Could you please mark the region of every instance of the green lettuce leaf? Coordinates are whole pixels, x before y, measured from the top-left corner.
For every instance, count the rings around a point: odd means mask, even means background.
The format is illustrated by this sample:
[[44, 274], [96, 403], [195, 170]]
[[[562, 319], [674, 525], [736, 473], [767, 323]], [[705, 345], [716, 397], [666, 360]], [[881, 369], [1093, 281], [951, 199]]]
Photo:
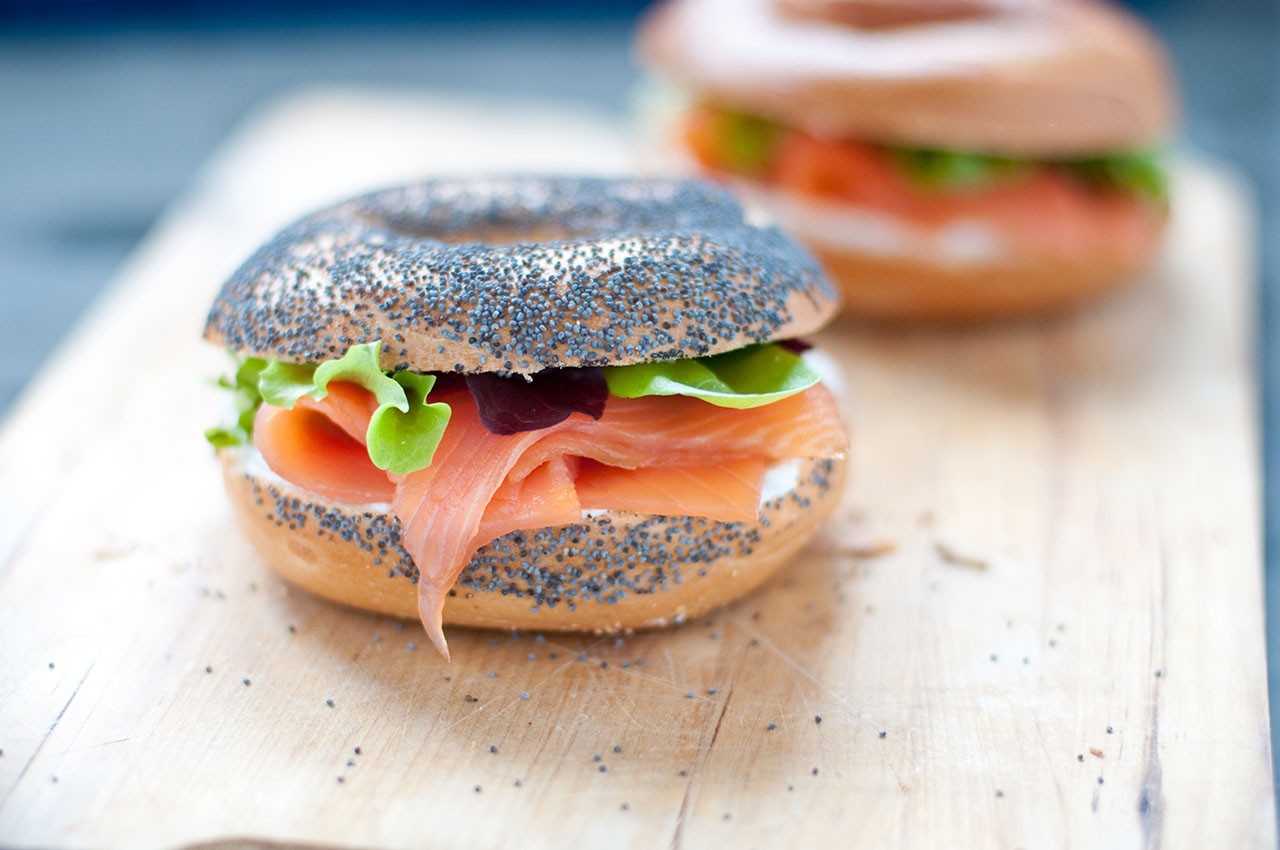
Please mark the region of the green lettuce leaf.
[[897, 164], [918, 186], [932, 190], [961, 190], [984, 185], [994, 180], [1016, 177], [1025, 170], [1027, 164], [1010, 158], [960, 151], [893, 148], [892, 155]]
[[1168, 201], [1168, 177], [1159, 154], [1153, 151], [1127, 151], [1108, 155], [1064, 163], [1067, 168], [1086, 181], [1120, 191], [1141, 194], [1158, 201]]
[[378, 468], [397, 474], [406, 474], [429, 466], [451, 416], [451, 406], [442, 402], [428, 403], [426, 399], [437, 379], [433, 376], [400, 371], [390, 376], [407, 398], [403, 408], [393, 403], [382, 403], [372, 416], [366, 435], [370, 458]]
[[[893, 148], [892, 154], [896, 162], [917, 185], [928, 189], [946, 191], [980, 187], [996, 180], [1004, 180], [1020, 176], [1036, 162], [960, 151], [903, 149]], [[1121, 192], [1143, 195], [1158, 201], [1166, 201], [1168, 196], [1168, 179], [1159, 154], [1154, 151], [1123, 151], [1089, 158], [1066, 160], [1048, 160], [1045, 164], [1063, 169], [1074, 176], [1096, 186]]]
[[723, 112], [719, 117], [720, 153], [726, 168], [735, 173], [751, 175], [760, 173], [772, 162], [776, 150], [785, 132], [784, 128], [760, 117], [736, 112]]
[[205, 438], [217, 448], [231, 447], [249, 443], [252, 435], [254, 417], [262, 399], [259, 389], [259, 377], [268, 364], [261, 358], [248, 357], [242, 360], [236, 358], [237, 367], [231, 378], [221, 377], [217, 380], [217, 385], [230, 391], [237, 414], [235, 422], [232, 426], [208, 428], [204, 433]]
[[681, 395], [693, 397], [718, 406], [741, 409], [764, 406], [800, 392], [818, 383], [821, 377], [798, 356], [777, 345], [763, 344], [704, 358], [664, 361], [605, 368], [605, 378], [611, 393], [619, 397], [634, 398], [651, 395]]
[[379, 364], [381, 342], [353, 346], [340, 358], [315, 365], [272, 362], [262, 371], [259, 383], [263, 401], [278, 407], [291, 409], [300, 398], [323, 399], [328, 393], [328, 385], [334, 381], [354, 383], [371, 392], [380, 404], [369, 421], [366, 438], [369, 455], [376, 467], [397, 474], [405, 474], [429, 466], [451, 415], [451, 409], [447, 403], [428, 403], [426, 399], [436, 380], [434, 376], [404, 372], [386, 373]]
[[328, 394], [327, 385], [334, 380], [357, 384], [374, 394], [381, 405], [391, 404], [404, 411], [408, 411], [408, 402], [402, 386], [380, 368], [379, 361], [381, 342], [353, 346], [340, 358], [316, 365], [288, 363], [273, 361], [262, 371], [259, 385], [263, 400], [274, 406], [289, 409], [302, 397], [307, 396], [320, 401]]

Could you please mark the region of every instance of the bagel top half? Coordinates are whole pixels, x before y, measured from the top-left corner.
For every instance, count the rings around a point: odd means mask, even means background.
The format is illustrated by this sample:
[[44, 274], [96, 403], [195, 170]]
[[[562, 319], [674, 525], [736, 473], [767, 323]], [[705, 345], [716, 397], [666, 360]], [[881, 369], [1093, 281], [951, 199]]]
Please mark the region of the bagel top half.
[[644, 20], [639, 49], [649, 64], [705, 101], [758, 116], [822, 137], [855, 139], [887, 145], [974, 151], [1028, 158], [1061, 158], [1154, 146], [1169, 136], [1177, 113], [1167, 60], [1157, 39], [1129, 13], [1096, 0], [724, 0], [667, 0]]
[[431, 180], [362, 196], [304, 217], [257, 251], [227, 281], [209, 313], [205, 337], [241, 354], [289, 362], [318, 362], [338, 356], [354, 345], [383, 340], [382, 368], [430, 372], [529, 374], [549, 368], [614, 365], [721, 353], [747, 345], [808, 334], [825, 324], [838, 308], [837, 296], [812, 259], [774, 228], [753, 226], [726, 191], [698, 181], [520, 177], [483, 180]]

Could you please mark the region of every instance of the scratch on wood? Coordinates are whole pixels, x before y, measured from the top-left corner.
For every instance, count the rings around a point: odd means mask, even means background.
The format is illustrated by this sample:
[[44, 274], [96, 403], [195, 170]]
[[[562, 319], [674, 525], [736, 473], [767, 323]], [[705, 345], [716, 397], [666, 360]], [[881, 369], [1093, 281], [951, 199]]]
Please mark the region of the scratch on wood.
[[670, 847], [673, 850], [678, 850], [682, 845], [682, 838], [683, 828], [690, 800], [693, 784], [701, 765], [713, 748], [720, 732], [723, 721], [732, 698], [734, 686], [730, 685], [723, 702], [707, 747], [702, 749], [688, 777], [683, 794]]
[[96, 749], [133, 740], [133, 737], [125, 737], [77, 748], [64, 750], [63, 755], [76, 752], [82, 752]]
[[4, 798], [0, 802], [0, 807], [4, 806], [10, 798], [13, 792], [19, 785], [32, 764], [40, 753], [43, 747], [53, 733], [94, 667], [92, 662], [85, 672], [61, 710], [59, 711], [30, 757], [23, 766], [14, 782], [6, 792]]
[[[1148, 850], [1156, 850], [1161, 846], [1163, 818], [1162, 787], [1162, 766], [1159, 754], [1159, 708], [1161, 679], [1158, 673], [1151, 680], [1151, 712], [1149, 725], [1150, 733], [1144, 743], [1144, 771], [1137, 804], [1137, 810], [1144, 837], [1144, 847]], [[1169, 563], [1162, 543], [1160, 551], [1159, 594], [1156, 612], [1160, 630], [1160, 650], [1164, 645], [1164, 633], [1167, 627], [1167, 586], [1164, 580]], [[1152, 665], [1158, 670], [1163, 668], [1161, 658], [1153, 651]]]
[[818, 678], [814, 673], [806, 669], [763, 633], [754, 627], [742, 616], [734, 616], [731, 622], [759, 641], [760, 645], [784, 662], [788, 666], [833, 699], [852, 712], [856, 712], [857, 708], [843, 695]]
[[1163, 808], [1162, 803], [1162, 767], [1159, 756], [1159, 718], [1158, 697], [1159, 685], [1156, 684], [1153, 700], [1150, 738], [1146, 744], [1145, 767], [1137, 805], [1138, 813], [1143, 832], [1145, 849], [1152, 850], [1160, 847], [1161, 841]]

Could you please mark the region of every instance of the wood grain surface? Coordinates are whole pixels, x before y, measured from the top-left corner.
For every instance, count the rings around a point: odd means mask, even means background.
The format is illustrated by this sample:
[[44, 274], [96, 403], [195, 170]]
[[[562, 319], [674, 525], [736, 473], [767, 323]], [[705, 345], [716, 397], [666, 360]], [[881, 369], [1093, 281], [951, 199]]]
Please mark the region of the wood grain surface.
[[198, 339], [205, 310], [220, 281], [258, 241], [302, 210], [351, 191], [424, 174], [476, 170], [622, 171], [629, 157], [622, 129], [570, 109], [327, 90], [280, 101], [245, 123], [144, 243], [72, 338], [52, 355], [0, 433], [0, 841], [7, 847], [108, 848], [331, 846], [381, 848], [741, 847], [968, 848], [1258, 848], [1275, 846], [1261, 595], [1257, 411], [1252, 367], [1253, 217], [1247, 195], [1224, 171], [1187, 161], [1176, 170], [1174, 228], [1159, 269], [1122, 296], [1060, 321], [951, 332], [834, 327], [819, 338], [845, 370], [845, 410], [854, 434], [853, 475], [837, 520], [782, 576], [736, 606], [677, 629], [615, 638], [452, 632], [453, 664], [433, 655], [417, 626], [338, 608], [285, 586], [261, 565], [234, 527], [202, 429], [218, 420], [222, 402], [207, 381], [225, 362]]

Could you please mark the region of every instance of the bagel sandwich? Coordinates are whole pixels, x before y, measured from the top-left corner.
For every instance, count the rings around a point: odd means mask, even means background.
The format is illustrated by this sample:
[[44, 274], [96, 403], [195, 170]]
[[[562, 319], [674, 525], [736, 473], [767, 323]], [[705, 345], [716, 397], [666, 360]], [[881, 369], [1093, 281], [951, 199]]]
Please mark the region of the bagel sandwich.
[[815, 254], [842, 290], [847, 314], [881, 321], [966, 321], [1045, 313], [1084, 301], [1130, 281], [1147, 265], [1159, 243], [1169, 211], [1163, 151], [1175, 123], [1175, 96], [1165, 55], [1157, 39], [1133, 16], [1100, 0], [666, 0], [642, 21], [638, 47], [649, 68], [681, 94], [661, 136], [688, 167], [731, 186], [748, 203], [763, 209]]
[[675, 623], [739, 597], [760, 584], [809, 540], [840, 499], [848, 441], [835, 401], [800, 337], [818, 330], [838, 309], [837, 295], [812, 259], [776, 229], [748, 223], [736, 202], [723, 190], [700, 181], [517, 178], [426, 181], [355, 198], [303, 218], [258, 250], [226, 281], [209, 314], [204, 336], [235, 356], [235, 374], [221, 381], [237, 404], [233, 421], [206, 434], [217, 450], [235, 517], [262, 558], [291, 582], [327, 598], [366, 610], [419, 619], [446, 659], [444, 624], [509, 629], [615, 632]]

